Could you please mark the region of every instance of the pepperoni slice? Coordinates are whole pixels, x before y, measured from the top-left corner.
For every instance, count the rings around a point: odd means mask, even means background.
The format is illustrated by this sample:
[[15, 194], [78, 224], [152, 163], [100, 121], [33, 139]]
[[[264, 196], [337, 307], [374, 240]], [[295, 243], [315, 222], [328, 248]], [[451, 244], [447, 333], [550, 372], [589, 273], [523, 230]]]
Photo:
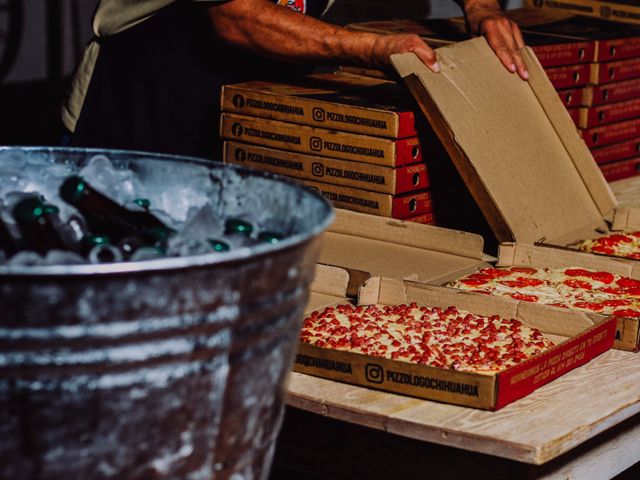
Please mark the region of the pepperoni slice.
[[620, 286], [623, 287], [627, 288], [640, 289], [640, 281], [625, 277], [620, 277], [622, 278], [618, 279], [616, 283]]
[[602, 305], [609, 307], [626, 306], [632, 304], [631, 300], [625, 299], [609, 299], [611, 300], [606, 300], [602, 302]]
[[530, 295], [517, 292], [513, 293], [511, 293], [510, 296], [515, 299], [530, 302], [534, 302], [538, 301], [538, 297], [534, 295]]
[[591, 247], [591, 251], [593, 252], [610, 255], [613, 255], [615, 252], [614, 248], [613, 248], [609, 246], [605, 246], [596, 244]]
[[574, 302], [573, 307], [578, 308], [587, 309], [595, 311], [600, 311], [603, 309], [603, 305], [599, 303], [590, 302], [584, 301]]
[[488, 276], [492, 278], [497, 278], [506, 276], [510, 275], [510, 271], [505, 269], [487, 268], [480, 270], [480, 274], [481, 273]]
[[634, 240], [627, 235], [621, 234], [613, 234], [608, 236], [597, 239], [597, 242], [602, 245], [608, 245], [613, 246], [618, 245], [622, 243], [630, 243]]
[[636, 318], [640, 318], [640, 311], [635, 310], [631, 309], [621, 309], [613, 312], [614, 317], [615, 316], [621, 317]]
[[581, 276], [589, 278], [607, 284], [614, 282], [615, 276], [608, 272], [604, 272], [592, 271], [584, 269], [567, 269], [563, 272], [568, 276]]
[[477, 278], [467, 277], [469, 278], [464, 278], [460, 280], [460, 283], [462, 283], [466, 285], [475, 286], [483, 285], [489, 282], [491, 280], [488, 278]]
[[588, 282], [580, 280], [574, 279], [567, 279], [569, 280], [564, 280], [563, 283], [564, 284], [572, 288], [579, 289], [588, 290], [592, 290], [592, 285]]

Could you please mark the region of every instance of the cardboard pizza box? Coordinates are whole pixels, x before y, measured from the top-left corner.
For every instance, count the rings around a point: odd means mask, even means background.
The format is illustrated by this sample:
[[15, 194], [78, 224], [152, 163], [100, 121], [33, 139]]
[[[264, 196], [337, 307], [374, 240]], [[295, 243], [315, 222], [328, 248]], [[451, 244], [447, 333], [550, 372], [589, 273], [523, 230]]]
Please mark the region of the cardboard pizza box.
[[581, 128], [590, 128], [602, 125], [609, 124], [640, 117], [640, 98], [636, 98], [628, 100], [597, 106], [579, 108], [579, 119], [578, 126]]
[[227, 163], [235, 163], [292, 177], [305, 180], [310, 180], [363, 189], [379, 193], [394, 194], [401, 194], [423, 190], [429, 187], [430, 183], [426, 164], [422, 162], [398, 167], [392, 167], [311, 155], [236, 142], [226, 141], [224, 145], [223, 160]]
[[530, 73], [530, 80], [524, 81], [506, 70], [483, 38], [479, 38], [438, 49], [442, 73], [432, 73], [412, 54], [395, 55], [391, 59], [439, 137], [500, 242], [537, 243], [565, 247], [618, 230], [631, 230], [640, 228], [640, 209], [617, 209], [617, 201], [587, 146], [580, 136], [567, 111], [530, 49], [522, 51]]
[[330, 201], [335, 208], [345, 209], [373, 215], [398, 219], [406, 219], [432, 213], [433, 208], [432, 195], [431, 191], [424, 191], [401, 195], [391, 195], [378, 193], [360, 189], [307, 180], [301, 180], [306, 186], [317, 191]]
[[597, 85], [584, 87], [581, 100], [581, 106], [596, 106], [628, 100], [640, 97], [640, 79], [631, 79], [629, 80], [615, 82], [603, 85]]
[[249, 116], [226, 113], [221, 114], [220, 135], [222, 139], [242, 142], [280, 149], [329, 157], [363, 162], [364, 163], [394, 167], [418, 162], [422, 160], [422, 147], [417, 136], [400, 139], [392, 139], [337, 131]]
[[[631, 278], [640, 281], [640, 263], [632, 263], [596, 255], [591, 255], [585, 252], [538, 245], [532, 245], [520, 243], [503, 243], [500, 247], [496, 266], [503, 267], [521, 266], [539, 268], [567, 268], [574, 267], [607, 272]], [[640, 318], [616, 318], [617, 323], [614, 346], [616, 349], [636, 352], [640, 351]], [[546, 310], [559, 310], [555, 307], [533, 304]], [[607, 317], [599, 314], [593, 315], [600, 315], [603, 319]]]
[[287, 82], [253, 81], [222, 86], [221, 107], [222, 111], [342, 131], [392, 138], [403, 138], [417, 135], [413, 109], [415, 105], [404, 89], [397, 83], [365, 76], [340, 73], [323, 73], [299, 77]]
[[640, 138], [637, 138], [602, 147], [590, 149], [595, 160], [599, 164], [603, 164], [631, 158], [640, 155]]
[[581, 136], [589, 148], [605, 146], [624, 141], [636, 139], [640, 136], [640, 118], [637, 118], [612, 124], [581, 130]]
[[294, 371], [377, 389], [433, 400], [495, 411], [516, 400], [611, 348], [615, 332], [615, 321], [577, 312], [559, 311], [552, 314], [511, 299], [481, 296], [425, 283], [487, 265], [482, 256], [482, 238], [468, 233], [398, 221], [392, 221], [348, 211], [338, 211], [336, 221], [326, 233], [316, 276], [311, 286], [311, 293], [306, 313], [342, 303], [394, 305], [411, 302], [426, 306], [447, 307], [453, 305], [459, 309], [482, 315], [499, 315], [505, 318], [515, 318], [530, 326], [537, 328], [556, 343], [555, 347], [516, 366], [497, 373], [471, 373], [420, 365], [317, 347], [300, 342], [294, 365]]

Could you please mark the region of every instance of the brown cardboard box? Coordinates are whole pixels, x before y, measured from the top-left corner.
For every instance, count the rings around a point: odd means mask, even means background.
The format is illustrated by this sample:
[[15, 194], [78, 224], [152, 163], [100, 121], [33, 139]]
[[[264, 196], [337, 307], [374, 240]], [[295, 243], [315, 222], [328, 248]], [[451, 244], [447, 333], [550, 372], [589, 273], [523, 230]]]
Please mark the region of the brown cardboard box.
[[221, 117], [220, 135], [223, 139], [243, 142], [292, 151], [387, 166], [399, 166], [418, 162], [422, 160], [422, 149], [417, 136], [401, 139], [392, 139], [342, 132], [235, 114], [223, 113]]
[[611, 0], [607, 1], [595, 0], [525, 0], [524, 4], [528, 7], [567, 12], [575, 14], [627, 23], [635, 23], [640, 24], [640, 8], [634, 0], [623, 0], [619, 1]]
[[[578, 134], [568, 113], [532, 52], [528, 49], [522, 51], [531, 76], [526, 82], [506, 71], [484, 39], [480, 38], [438, 49], [442, 73], [432, 73], [412, 54], [394, 55], [392, 60], [444, 145], [499, 241], [504, 242], [542, 243], [563, 247], [598, 236], [613, 229], [632, 229], [640, 227], [640, 216], [634, 208], [625, 213], [617, 207], [616, 200], [588, 148]], [[613, 218], [614, 225], [607, 223]]]
[[572, 88], [560, 90], [557, 92], [566, 108], [571, 108], [585, 105], [584, 104], [583, 96], [586, 88]]
[[417, 135], [413, 110], [415, 106], [412, 99], [401, 86], [396, 83], [363, 76], [335, 73], [325, 73], [300, 77], [287, 82], [254, 81], [223, 86], [221, 100], [222, 111], [348, 132], [393, 138], [403, 138]]
[[397, 304], [415, 302], [421, 305], [444, 307], [452, 305], [477, 314], [516, 318], [529, 325], [538, 328], [559, 344], [554, 348], [519, 365], [495, 374], [477, 374], [429, 367], [300, 344], [294, 366], [295, 371], [412, 396], [490, 410], [499, 409], [611, 348], [614, 334], [614, 319], [607, 320], [576, 312], [554, 312], [551, 320], [549, 312], [531, 308], [516, 300], [472, 294], [422, 283], [461, 274], [482, 265], [482, 238], [468, 233], [399, 221], [390, 221], [377, 217], [339, 210], [336, 221], [326, 233], [320, 260], [307, 312], [344, 302], [349, 298], [360, 304]]
[[430, 186], [426, 165], [422, 162], [395, 168], [364, 163], [303, 154], [236, 142], [225, 142], [224, 147], [223, 160], [228, 163], [235, 163], [284, 175], [306, 180], [310, 180], [363, 189], [381, 193], [399, 194], [423, 190]]
[[316, 190], [332, 203], [334, 207], [374, 215], [401, 219], [429, 213], [432, 209], [432, 200], [430, 191], [416, 192], [397, 196], [372, 192], [365, 190], [307, 180], [302, 180], [305, 185]]

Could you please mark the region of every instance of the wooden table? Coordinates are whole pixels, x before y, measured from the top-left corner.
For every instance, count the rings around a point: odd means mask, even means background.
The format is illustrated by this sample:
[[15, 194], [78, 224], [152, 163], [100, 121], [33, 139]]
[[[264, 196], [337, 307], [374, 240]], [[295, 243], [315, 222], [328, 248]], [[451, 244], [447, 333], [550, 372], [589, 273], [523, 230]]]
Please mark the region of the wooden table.
[[[454, 479], [458, 478], [595, 479], [612, 478], [640, 461], [640, 354], [612, 350], [497, 412], [490, 412], [421, 400], [293, 373], [290, 380], [287, 415], [277, 449], [276, 464], [314, 473], [313, 478]], [[621, 204], [640, 206], [640, 176], [611, 184]], [[640, 478], [637, 467], [624, 474], [625, 478]]]

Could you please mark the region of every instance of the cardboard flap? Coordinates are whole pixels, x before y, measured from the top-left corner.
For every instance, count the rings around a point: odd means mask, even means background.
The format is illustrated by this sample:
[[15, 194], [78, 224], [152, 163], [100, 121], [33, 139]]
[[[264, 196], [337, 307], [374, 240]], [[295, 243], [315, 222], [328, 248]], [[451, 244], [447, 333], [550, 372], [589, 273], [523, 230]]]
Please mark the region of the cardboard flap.
[[[468, 271], [484, 264], [482, 252], [483, 241], [481, 237], [474, 234], [391, 219], [349, 211], [336, 209], [336, 220], [325, 233], [319, 263], [337, 266], [347, 270], [354, 270], [365, 272], [373, 277], [385, 277], [396, 280], [430, 281], [453, 272]], [[375, 281], [363, 278], [359, 285], [367, 284], [368, 290], [365, 295], [368, 300], [377, 294]]]
[[604, 225], [603, 217], [615, 207], [615, 198], [554, 89], [532, 52], [527, 48], [524, 54], [530, 74], [528, 82], [507, 71], [482, 37], [437, 49], [441, 72], [434, 74], [413, 54], [393, 55], [392, 62], [405, 81], [441, 140], [500, 241], [534, 242], [555, 237], [593, 225]]

